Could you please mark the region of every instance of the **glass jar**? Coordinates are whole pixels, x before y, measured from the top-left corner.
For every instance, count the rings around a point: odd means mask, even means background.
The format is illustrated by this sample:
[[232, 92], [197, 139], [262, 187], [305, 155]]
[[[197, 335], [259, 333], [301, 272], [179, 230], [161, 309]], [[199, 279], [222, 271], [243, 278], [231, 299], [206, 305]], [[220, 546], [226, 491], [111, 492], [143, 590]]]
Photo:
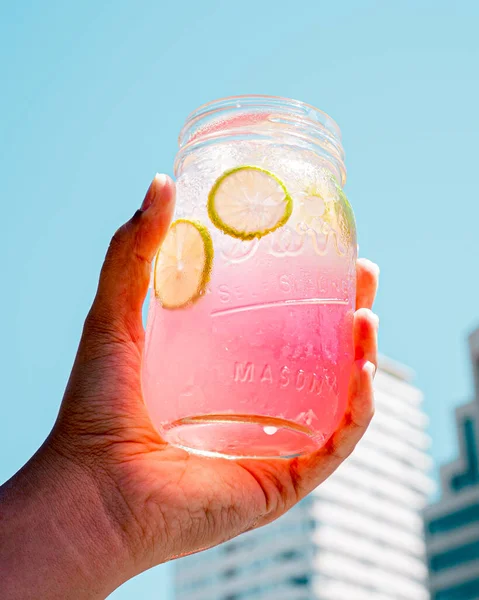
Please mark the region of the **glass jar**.
[[345, 410], [353, 356], [352, 329], [356, 281], [355, 268], [357, 247], [354, 214], [342, 190], [346, 177], [339, 127], [327, 114], [299, 101], [269, 96], [241, 96], [210, 102], [190, 114], [181, 133], [175, 167], [177, 182], [177, 206], [175, 220], [157, 257], [148, 316], [143, 375], [144, 398], [155, 426], [169, 443], [200, 454], [233, 457], [292, 457], [313, 451], [323, 446], [337, 426]]

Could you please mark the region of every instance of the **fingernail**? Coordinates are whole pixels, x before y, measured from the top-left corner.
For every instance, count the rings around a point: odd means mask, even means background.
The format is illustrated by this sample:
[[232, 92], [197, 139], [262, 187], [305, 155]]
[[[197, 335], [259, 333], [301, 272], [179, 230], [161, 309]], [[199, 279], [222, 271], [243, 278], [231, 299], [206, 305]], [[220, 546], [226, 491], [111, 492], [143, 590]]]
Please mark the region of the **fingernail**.
[[157, 173], [155, 176], [154, 181], [156, 181], [159, 186], [161, 187], [166, 184], [167, 179], [167, 175], [165, 174], [161, 174]]
[[141, 206], [140, 210], [143, 212], [149, 208], [153, 202], [155, 198], [157, 190], [163, 186], [166, 182], [166, 175], [162, 174], [156, 174], [152, 182], [149, 187]]
[[376, 313], [372, 313], [372, 316], [374, 320], [377, 329], [379, 326], [380, 320], [378, 315]]
[[380, 271], [379, 265], [373, 261], [372, 261], [368, 259], [367, 260], [369, 264], [375, 272], [378, 277], [379, 277]]
[[372, 362], [368, 361], [367, 360], [363, 366], [363, 370], [364, 370], [374, 379], [376, 372], [376, 367]]

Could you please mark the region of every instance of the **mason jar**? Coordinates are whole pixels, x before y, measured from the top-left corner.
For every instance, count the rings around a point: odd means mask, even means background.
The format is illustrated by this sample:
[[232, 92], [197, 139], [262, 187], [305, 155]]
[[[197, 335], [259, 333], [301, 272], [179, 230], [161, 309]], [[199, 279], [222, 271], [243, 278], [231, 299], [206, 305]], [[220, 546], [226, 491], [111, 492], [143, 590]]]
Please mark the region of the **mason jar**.
[[177, 184], [177, 205], [175, 219], [156, 257], [148, 316], [143, 371], [143, 394], [153, 422], [165, 440], [188, 451], [212, 456], [241, 457], [289, 457], [311, 452], [325, 444], [345, 412], [353, 355], [352, 325], [355, 300], [357, 244], [353, 211], [342, 189], [347, 179], [340, 130], [334, 121], [323, 112], [300, 101], [270, 96], [238, 96], [210, 102], [190, 114], [180, 134], [175, 169]]

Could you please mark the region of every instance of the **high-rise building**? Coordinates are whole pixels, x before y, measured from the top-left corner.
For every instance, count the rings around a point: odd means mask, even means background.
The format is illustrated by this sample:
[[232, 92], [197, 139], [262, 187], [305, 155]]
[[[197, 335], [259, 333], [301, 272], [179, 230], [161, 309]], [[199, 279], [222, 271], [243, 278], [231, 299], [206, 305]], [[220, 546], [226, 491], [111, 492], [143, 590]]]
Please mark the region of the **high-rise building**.
[[479, 600], [479, 461], [478, 457], [479, 435], [479, 328], [469, 338], [470, 351], [475, 381], [475, 397], [473, 401], [456, 409], [456, 425], [460, 451], [458, 459], [441, 467], [441, 499], [427, 508], [425, 512], [425, 524], [431, 595], [431, 600]]
[[410, 382], [410, 374], [406, 369], [384, 359], [375, 381], [377, 410], [371, 426], [351, 457], [319, 488], [276, 522], [265, 527], [245, 534], [216, 548], [179, 560], [176, 567], [176, 600], [428, 600], [422, 512], [432, 485], [427, 472], [431, 465], [427, 453], [429, 439], [425, 432], [427, 420], [421, 409], [422, 395]]

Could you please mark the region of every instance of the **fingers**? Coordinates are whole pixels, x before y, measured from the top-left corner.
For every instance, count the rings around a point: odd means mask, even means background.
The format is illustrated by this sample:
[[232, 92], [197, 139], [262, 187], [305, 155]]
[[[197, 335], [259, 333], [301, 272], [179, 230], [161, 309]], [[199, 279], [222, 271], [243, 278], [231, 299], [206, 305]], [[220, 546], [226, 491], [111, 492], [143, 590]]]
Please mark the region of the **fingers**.
[[318, 451], [308, 456], [295, 459], [294, 468], [289, 470], [295, 475], [299, 498], [305, 496], [333, 473], [337, 468], [351, 453], [365, 432], [374, 413], [374, 398], [373, 381], [377, 365], [377, 337], [379, 321], [377, 316], [370, 310], [366, 308], [361, 308], [354, 315], [354, 362], [349, 386], [347, 410], [338, 428], [325, 446]]
[[354, 342], [354, 361], [349, 385], [347, 410], [339, 426], [326, 445], [316, 452], [279, 463], [272, 462], [260, 464], [261, 473], [258, 474], [257, 464], [242, 464], [250, 473], [256, 471], [254, 475], [256, 479], [261, 481], [266, 498], [270, 498], [266, 484], [272, 484], [279, 491], [283, 502], [274, 504], [272, 508], [257, 521], [256, 526], [260, 526], [272, 521], [286, 509], [309, 493], [331, 475], [352, 452], [364, 434], [374, 414], [374, 399], [373, 380], [377, 365], [377, 338], [379, 319], [371, 310], [377, 290], [379, 270], [376, 264], [361, 258], [357, 263], [357, 310], [354, 316], [353, 334]]
[[350, 454], [364, 433], [374, 413], [373, 379], [377, 368], [377, 337], [379, 322], [378, 317], [368, 309], [363, 308], [356, 312], [354, 318], [354, 351], [355, 357], [348, 395], [348, 406], [343, 420], [327, 446], [327, 450], [337, 458], [342, 461]]
[[151, 263], [168, 230], [173, 214], [175, 198], [175, 190], [173, 181], [165, 175], [157, 175], [151, 184], [140, 208], [129, 221], [116, 232], [110, 244], [101, 272], [97, 293], [89, 317], [90, 321], [106, 322], [116, 327], [137, 328], [141, 321], [142, 306], [149, 284], [151, 269]]
[[[355, 358], [348, 396], [348, 407], [344, 421], [346, 425], [351, 424], [366, 428], [369, 423], [374, 411], [373, 402], [373, 380], [377, 369], [378, 353], [378, 335], [379, 319], [370, 309], [360, 309], [354, 315], [354, 348]], [[346, 431], [346, 439], [348, 436], [348, 431]]]
[[357, 264], [357, 283], [356, 304], [356, 308], [367, 308], [371, 309], [376, 295], [378, 285], [379, 273], [379, 267], [374, 263], [366, 259], [358, 259]]
[[364, 434], [374, 414], [374, 398], [373, 381], [376, 369], [374, 363], [369, 361], [358, 361], [354, 363], [349, 390], [349, 405], [341, 424], [324, 449], [333, 459], [334, 469], [350, 455]]
[[377, 315], [367, 308], [362, 308], [357, 310], [354, 316], [353, 334], [354, 344], [354, 355], [355, 361], [371, 362], [374, 366], [375, 371], [377, 367], [378, 337], [379, 319]]

